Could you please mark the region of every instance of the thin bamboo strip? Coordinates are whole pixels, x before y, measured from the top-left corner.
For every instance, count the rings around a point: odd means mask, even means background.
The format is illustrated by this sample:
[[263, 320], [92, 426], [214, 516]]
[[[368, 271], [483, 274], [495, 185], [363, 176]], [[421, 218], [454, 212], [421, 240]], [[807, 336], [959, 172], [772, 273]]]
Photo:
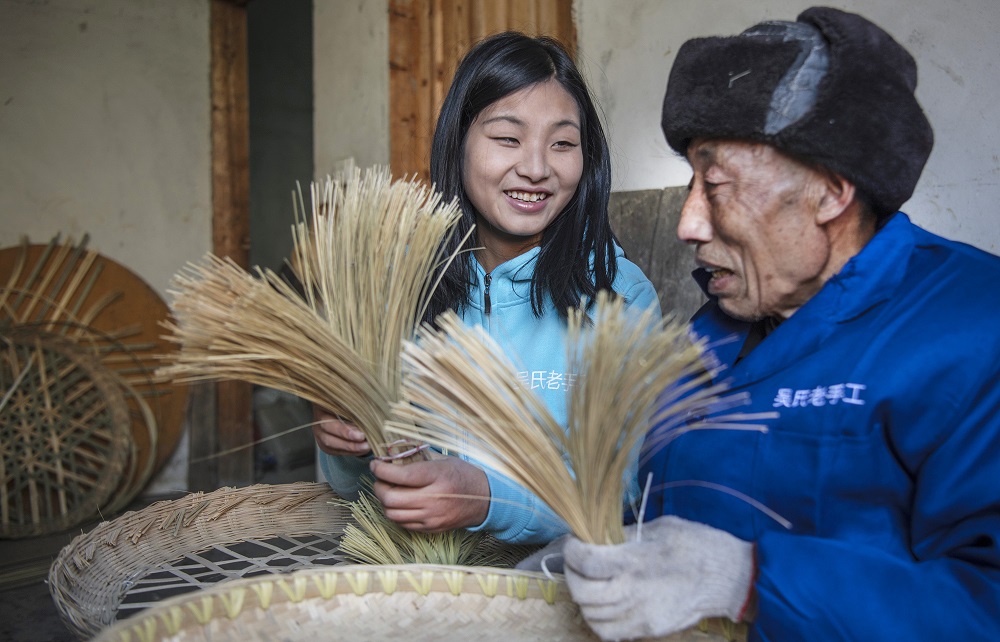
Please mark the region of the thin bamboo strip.
[[50, 299], [54, 300], [59, 299], [54, 310], [50, 308], [41, 308], [35, 321], [50, 320], [50, 325], [46, 330], [51, 330], [51, 324], [65, 315], [66, 306], [74, 296], [82, 278], [98, 258], [98, 253], [85, 250], [89, 238], [86, 234], [79, 244], [73, 248], [70, 258], [57, 278], [52, 283]]
[[408, 564], [440, 564], [466, 566], [512, 567], [539, 547], [535, 546], [513, 545], [500, 542], [484, 531], [471, 532], [463, 528], [437, 533], [414, 532], [403, 528], [386, 518], [378, 498], [368, 488], [362, 491], [356, 501], [334, 500], [349, 510], [354, 522], [346, 527], [341, 540], [340, 549], [348, 558], [357, 563], [377, 565]]
[[[55, 310], [48, 315], [49, 323], [46, 329], [51, 330], [54, 324], [58, 323], [61, 319], [66, 318], [66, 311], [84, 278], [99, 256], [96, 252], [86, 252], [83, 258], [67, 268], [67, 275], [72, 270], [72, 277], [65, 289]], [[53, 290], [53, 298], [58, 292], [64, 283], [58, 282]]]
[[73, 249], [73, 246], [68, 244], [61, 244], [56, 247], [56, 251], [51, 265], [41, 273], [41, 280], [35, 289], [31, 291], [32, 296], [26, 304], [22, 311], [23, 319], [27, 320], [31, 315], [34, 309], [39, 303], [48, 299], [45, 295], [49, 285], [56, 276], [58, 268], [62, 266], [67, 257]]
[[[38, 277], [42, 272], [44, 266], [47, 262], [49, 257], [58, 246], [60, 236], [56, 235], [49, 243], [31, 269], [11, 307], [17, 310], [24, 298], [33, 292], [41, 292], [41, 288], [32, 289]], [[25, 238], [22, 243], [23, 253], [26, 258], [29, 244], [27, 239]], [[28, 318], [26, 314], [22, 319]]]

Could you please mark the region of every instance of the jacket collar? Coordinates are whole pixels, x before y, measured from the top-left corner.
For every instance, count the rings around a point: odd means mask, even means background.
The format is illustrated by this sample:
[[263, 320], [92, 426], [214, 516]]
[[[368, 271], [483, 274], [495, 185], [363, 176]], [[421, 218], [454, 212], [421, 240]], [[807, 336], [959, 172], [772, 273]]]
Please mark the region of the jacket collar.
[[[836, 327], [873, 311], [894, 295], [905, 275], [914, 243], [914, 229], [907, 216], [901, 212], [894, 215], [857, 255], [848, 261], [839, 273], [830, 279], [817, 294], [778, 327], [753, 351], [742, 360], [737, 371], [730, 370], [750, 329], [750, 324], [726, 316], [715, 304], [715, 298], [692, 319], [692, 328], [697, 335], [711, 337], [715, 343], [711, 347], [719, 361], [730, 369], [723, 376], [732, 376], [735, 383], [757, 380], [816, 351]], [[694, 276], [704, 290], [708, 277], [696, 269]]]
[[[540, 247], [536, 247], [495, 267], [490, 276], [495, 280], [502, 279], [508, 279], [515, 282], [530, 281], [534, 273], [535, 264], [540, 253]], [[471, 257], [473, 266], [479, 282], [483, 280], [486, 273], [483, 267], [472, 252]], [[619, 260], [624, 258], [624, 250], [615, 242], [614, 247], [615, 258]], [[594, 256], [592, 252], [589, 260], [592, 268], [593, 266]]]

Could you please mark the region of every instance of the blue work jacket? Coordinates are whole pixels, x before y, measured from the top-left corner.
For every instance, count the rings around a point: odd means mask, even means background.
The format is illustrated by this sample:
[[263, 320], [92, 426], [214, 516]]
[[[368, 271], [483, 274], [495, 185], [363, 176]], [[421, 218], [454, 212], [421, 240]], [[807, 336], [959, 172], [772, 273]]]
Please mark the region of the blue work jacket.
[[718, 375], [735, 392], [750, 392], [749, 412], [779, 412], [778, 418], [766, 421], [767, 432], [704, 430], [687, 432], [653, 453], [640, 469], [640, 482], [654, 475], [646, 520], [669, 513], [720, 528], [756, 544], [758, 611], [749, 636], [755, 640], [988, 640], [1000, 630], [1000, 257], [930, 234], [898, 212], [818, 293], [743, 358], [736, 361], [750, 325], [731, 319], [712, 300], [692, 319], [692, 331], [715, 345], [713, 352], [725, 368]]

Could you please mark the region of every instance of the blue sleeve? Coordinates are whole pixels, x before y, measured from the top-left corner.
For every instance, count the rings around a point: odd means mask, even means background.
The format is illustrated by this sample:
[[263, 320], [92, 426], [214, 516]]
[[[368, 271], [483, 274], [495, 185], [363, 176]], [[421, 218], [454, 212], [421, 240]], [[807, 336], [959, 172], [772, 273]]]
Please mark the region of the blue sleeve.
[[655, 310], [657, 319], [661, 316], [661, 305], [656, 290], [650, 281], [640, 272], [637, 279], [618, 293], [625, 299], [627, 308], [631, 311], [643, 311], [651, 308]]
[[362, 478], [367, 476], [373, 480], [369, 468], [371, 457], [341, 456], [335, 456], [320, 452], [319, 459], [319, 465], [324, 477], [334, 491], [341, 497], [350, 501], [358, 500], [359, 493], [362, 488]]
[[956, 404], [953, 422], [932, 428], [913, 424], [888, 428], [896, 454], [914, 472], [913, 501], [907, 524], [899, 525], [909, 533], [912, 559], [886, 553], [876, 540], [870, 545], [775, 531], [763, 533], [757, 543], [759, 605], [752, 637], [763, 640], [787, 640], [816, 638], [847, 639], [976, 640], [994, 639], [1000, 624], [1000, 389], [995, 372], [963, 403]]
[[483, 468], [489, 482], [491, 497], [487, 516], [483, 523], [467, 530], [474, 531], [485, 531], [502, 541], [520, 544], [544, 544], [570, 531], [567, 524], [560, 518], [543, 502], [533, 494], [507, 477], [489, 468]]

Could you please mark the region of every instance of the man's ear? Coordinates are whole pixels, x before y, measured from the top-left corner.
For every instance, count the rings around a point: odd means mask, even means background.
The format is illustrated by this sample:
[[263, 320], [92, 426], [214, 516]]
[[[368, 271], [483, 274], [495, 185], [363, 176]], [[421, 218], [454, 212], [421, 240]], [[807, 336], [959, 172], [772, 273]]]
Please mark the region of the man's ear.
[[855, 202], [856, 190], [853, 183], [834, 171], [823, 172], [820, 179], [822, 188], [822, 192], [816, 213], [818, 225], [824, 225], [834, 220], [843, 214]]

